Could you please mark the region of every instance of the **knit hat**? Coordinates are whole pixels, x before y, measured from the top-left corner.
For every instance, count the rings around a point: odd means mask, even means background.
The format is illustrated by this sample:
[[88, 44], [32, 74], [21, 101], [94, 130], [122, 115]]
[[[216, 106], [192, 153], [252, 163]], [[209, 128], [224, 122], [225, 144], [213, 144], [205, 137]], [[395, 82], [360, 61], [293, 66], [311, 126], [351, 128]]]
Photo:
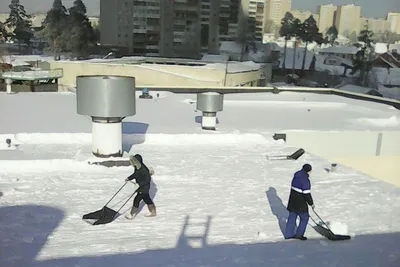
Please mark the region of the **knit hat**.
[[309, 172], [312, 170], [312, 166], [309, 164], [304, 164], [302, 168], [302, 170], [303, 170], [308, 173]]

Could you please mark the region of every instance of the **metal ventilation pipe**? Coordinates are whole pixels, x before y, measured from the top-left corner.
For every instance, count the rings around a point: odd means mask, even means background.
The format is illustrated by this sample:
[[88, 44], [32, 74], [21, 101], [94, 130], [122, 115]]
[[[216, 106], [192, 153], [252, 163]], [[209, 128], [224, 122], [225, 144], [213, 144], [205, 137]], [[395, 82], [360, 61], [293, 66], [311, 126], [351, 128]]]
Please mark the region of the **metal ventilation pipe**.
[[203, 112], [202, 117], [202, 129], [207, 130], [215, 130], [216, 128], [216, 122], [217, 118], [216, 115], [218, 111], [222, 111], [223, 109], [223, 95], [215, 92], [209, 92], [205, 93], [201, 93], [197, 94], [197, 109]]
[[81, 115], [92, 116], [92, 152], [95, 156], [104, 158], [111, 157], [121, 157], [123, 153], [122, 146], [122, 120], [126, 117], [136, 115], [135, 78], [118, 76], [78, 76], [76, 82], [77, 88], [76, 92], [77, 106], [77, 113]]

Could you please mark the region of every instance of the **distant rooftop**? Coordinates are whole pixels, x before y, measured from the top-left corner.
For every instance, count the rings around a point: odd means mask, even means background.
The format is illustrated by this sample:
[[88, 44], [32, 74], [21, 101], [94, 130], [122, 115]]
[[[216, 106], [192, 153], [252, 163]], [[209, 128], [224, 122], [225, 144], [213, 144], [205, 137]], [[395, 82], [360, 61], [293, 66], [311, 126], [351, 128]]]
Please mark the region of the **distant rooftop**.
[[[179, 58], [146, 57], [134, 56], [125, 57], [114, 59], [116, 58], [108, 59], [91, 59], [86, 61], [93, 63], [110, 64], [133, 64], [142, 65], [150, 68], [155, 65], [177, 65], [199, 67], [211, 68], [220, 69], [227, 69], [229, 73], [252, 71], [260, 69], [263, 64], [255, 63], [251, 61], [243, 62], [231, 61], [227, 62], [227, 56], [215, 55], [205, 55], [202, 60], [187, 59]], [[85, 61], [76, 61], [80, 63]]]
[[343, 46], [337, 47], [333, 46], [335, 47], [331, 47], [325, 48], [320, 50], [320, 53], [329, 53], [346, 54], [356, 54], [359, 49], [355, 47], [349, 47]]

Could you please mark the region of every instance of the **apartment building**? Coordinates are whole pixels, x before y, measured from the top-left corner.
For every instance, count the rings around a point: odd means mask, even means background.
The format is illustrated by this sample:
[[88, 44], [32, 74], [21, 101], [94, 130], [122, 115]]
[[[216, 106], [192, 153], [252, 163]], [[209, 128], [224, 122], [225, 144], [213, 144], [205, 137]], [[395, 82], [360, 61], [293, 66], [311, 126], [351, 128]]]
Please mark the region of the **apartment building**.
[[201, 53], [218, 53], [220, 41], [236, 39], [238, 24], [238, 14], [240, 6], [240, 0], [176, 0], [172, 1], [156, 0], [100, 0], [101, 43], [105, 45], [128, 47], [130, 52], [135, 55], [174, 57], [199, 57]]
[[395, 13], [389, 12], [387, 16], [387, 20], [389, 23], [389, 30], [394, 33], [400, 34], [400, 13]]
[[314, 14], [310, 11], [291, 10], [291, 14], [296, 18], [297, 18], [302, 22], [303, 22], [307, 19], [312, 15], [315, 20], [316, 20], [318, 26], [319, 20], [319, 16], [318, 14]]
[[241, 7], [239, 16], [240, 32], [244, 28], [247, 32], [254, 33], [256, 41], [262, 41], [264, 33], [270, 31], [268, 28], [271, 21], [274, 28], [280, 28], [282, 18], [284, 17], [285, 13], [291, 10], [291, 0], [241, 0]]
[[317, 6], [319, 32], [325, 34], [329, 28], [333, 26], [335, 23], [335, 15], [338, 7], [331, 4], [327, 4], [329, 5], [321, 5]]
[[282, 18], [285, 16], [286, 12], [290, 12], [291, 8], [291, 0], [268, 0], [267, 3], [267, 13], [266, 15], [267, 19], [272, 21], [274, 26], [280, 28]]
[[354, 32], [358, 35], [360, 31], [361, 27], [361, 8], [360, 6], [356, 6], [353, 4], [349, 4], [351, 5], [346, 5], [338, 6], [337, 9], [335, 17], [335, 25], [338, 31], [338, 34], [346, 36]]
[[[261, 41], [263, 36], [265, 26], [267, 17], [266, 16], [266, 0], [249, 0], [251, 1], [247, 1], [247, 6], [245, 5], [242, 6], [248, 9], [243, 11], [245, 12], [242, 14], [246, 17], [247, 15], [248, 31], [248, 32], [253, 33], [254, 33], [255, 38], [257, 41]], [[243, 5], [245, 1], [242, 1]]]
[[370, 30], [376, 34], [376, 33], [383, 32], [390, 30], [390, 23], [388, 20], [384, 19], [365, 18], [361, 18], [361, 21], [360, 30], [368, 28], [368, 30]]
[[237, 39], [238, 21], [240, 4], [241, 0], [201, 0], [201, 21], [200, 40], [202, 53], [218, 53], [220, 44], [223, 41], [233, 41]]

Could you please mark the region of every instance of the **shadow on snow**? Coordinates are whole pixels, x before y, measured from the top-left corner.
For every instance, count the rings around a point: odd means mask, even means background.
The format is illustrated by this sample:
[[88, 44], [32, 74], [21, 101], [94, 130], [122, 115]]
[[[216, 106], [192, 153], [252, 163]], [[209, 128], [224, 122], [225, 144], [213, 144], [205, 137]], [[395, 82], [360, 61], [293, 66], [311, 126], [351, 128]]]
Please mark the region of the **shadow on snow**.
[[[148, 250], [144, 252], [96, 256], [84, 256], [52, 259], [40, 261], [35, 259], [46, 242], [48, 237], [59, 224], [64, 215], [62, 211], [54, 208], [41, 206], [14, 206], [0, 208], [0, 232], [2, 241], [0, 246], [1, 250], [2, 267], [26, 266], [35, 267], [62, 267], [81, 266], [90, 267], [129, 266], [137, 265], [142, 266], [219, 266], [224, 267], [247, 266], [277, 266], [281, 267], [292, 266], [300, 267], [321, 266], [344, 266], [348, 267], [371, 266], [378, 266], [393, 267], [398, 266], [400, 251], [399, 241], [400, 233], [364, 235], [356, 236], [353, 240], [340, 242], [331, 242], [325, 239], [311, 239], [307, 241], [284, 241], [241, 245], [235, 244], [209, 244], [207, 239], [212, 220], [212, 216], [205, 216], [203, 222], [194, 222], [187, 215], [175, 248], [170, 249]], [[190, 228], [199, 226], [204, 228], [203, 234], [189, 235]], [[98, 228], [100, 233], [105, 228]], [[133, 238], [136, 233], [132, 233]]]

